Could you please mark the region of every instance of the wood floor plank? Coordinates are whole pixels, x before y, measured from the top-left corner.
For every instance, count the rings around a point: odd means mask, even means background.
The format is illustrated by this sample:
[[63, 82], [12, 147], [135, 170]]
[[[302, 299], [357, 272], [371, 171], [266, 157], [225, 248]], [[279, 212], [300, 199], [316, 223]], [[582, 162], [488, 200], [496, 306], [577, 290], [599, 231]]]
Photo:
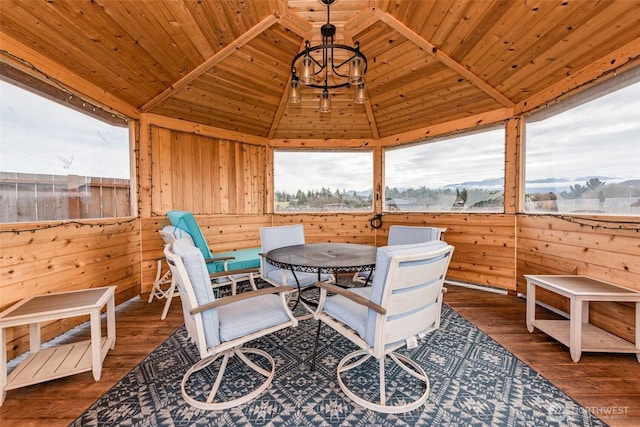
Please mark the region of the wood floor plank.
[[[567, 347], [538, 331], [528, 333], [525, 323], [525, 299], [456, 286], [447, 286], [446, 303], [577, 401], [614, 427], [640, 426], [640, 365], [633, 354], [584, 353], [578, 363], [572, 362]], [[66, 426], [71, 422], [184, 323], [179, 301], [173, 303], [165, 321], [159, 320], [164, 301], [155, 300], [149, 305], [144, 298], [137, 298], [117, 308], [117, 338], [115, 348], [105, 358], [101, 381], [95, 382], [90, 372], [10, 391], [0, 411], [0, 426]], [[88, 327], [75, 329], [64, 336], [66, 340], [86, 339], [91, 335]], [[556, 314], [539, 307], [538, 315], [543, 318], [559, 318]]]

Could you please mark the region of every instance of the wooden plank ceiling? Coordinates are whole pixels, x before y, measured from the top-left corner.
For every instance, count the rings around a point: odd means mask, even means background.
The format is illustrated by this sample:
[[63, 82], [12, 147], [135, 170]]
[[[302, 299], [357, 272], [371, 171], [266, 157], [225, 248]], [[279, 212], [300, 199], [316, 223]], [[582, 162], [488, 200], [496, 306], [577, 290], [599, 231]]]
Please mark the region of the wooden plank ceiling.
[[[355, 105], [351, 88], [332, 91], [332, 113], [318, 113], [318, 89], [302, 88], [303, 103], [291, 106], [287, 102], [290, 62], [308, 39], [315, 45], [320, 39], [319, 27], [326, 22], [326, 9], [319, 0], [164, 0], [142, 1], [91, 0], [1, 0], [0, 29], [4, 45], [24, 46], [138, 110], [273, 139], [317, 138], [364, 139], [383, 138], [440, 123], [516, 105], [618, 49], [640, 39], [640, 2], [636, 0], [599, 1], [593, 0], [461, 0], [441, 1], [419, 0], [340, 0], [331, 7], [331, 22], [337, 26], [337, 42], [349, 44], [357, 40], [370, 63], [366, 78], [369, 102]], [[21, 53], [3, 49], [3, 58], [21, 59]]]

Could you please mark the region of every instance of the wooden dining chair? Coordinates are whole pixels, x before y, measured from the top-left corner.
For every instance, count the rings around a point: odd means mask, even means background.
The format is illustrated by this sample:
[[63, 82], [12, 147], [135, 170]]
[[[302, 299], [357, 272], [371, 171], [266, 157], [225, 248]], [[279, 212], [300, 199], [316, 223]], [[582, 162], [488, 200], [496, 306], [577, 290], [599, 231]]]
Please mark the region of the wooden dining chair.
[[[418, 244], [382, 247], [377, 250], [376, 271], [372, 286], [344, 289], [333, 284], [317, 283], [321, 289], [320, 302], [314, 317], [334, 329], [354, 343], [360, 349], [346, 355], [337, 365], [337, 378], [340, 388], [351, 400], [364, 407], [378, 412], [391, 413], [407, 412], [417, 408], [427, 401], [430, 390], [430, 384], [424, 369], [411, 359], [408, 353], [397, 352], [404, 347], [412, 348], [418, 345], [426, 334], [440, 328], [440, 321], [444, 280], [454, 248], [441, 240]], [[406, 390], [417, 390], [422, 386], [422, 392], [412, 401]], [[385, 359], [402, 369], [385, 369]], [[365, 370], [373, 365], [369, 360], [373, 357], [377, 362], [377, 378], [374, 369]], [[393, 373], [393, 382], [386, 381], [386, 373]]]

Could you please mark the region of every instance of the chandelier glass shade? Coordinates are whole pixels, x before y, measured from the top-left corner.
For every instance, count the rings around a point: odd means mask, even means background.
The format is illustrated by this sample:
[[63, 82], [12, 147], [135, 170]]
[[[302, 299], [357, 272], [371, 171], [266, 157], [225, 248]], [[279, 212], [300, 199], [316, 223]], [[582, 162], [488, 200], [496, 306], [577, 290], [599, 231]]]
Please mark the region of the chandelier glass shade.
[[312, 47], [309, 41], [305, 41], [305, 48], [294, 57], [291, 64], [291, 76], [288, 101], [293, 104], [301, 102], [301, 85], [321, 89], [319, 112], [331, 112], [331, 98], [329, 90], [345, 87], [355, 86], [354, 102], [362, 104], [368, 101], [364, 80], [367, 69], [367, 58], [359, 51], [359, 43], [355, 42], [353, 47], [342, 44], [335, 44], [336, 27], [330, 23], [330, 6], [336, 0], [321, 0], [327, 7], [327, 23], [321, 26], [322, 44]]

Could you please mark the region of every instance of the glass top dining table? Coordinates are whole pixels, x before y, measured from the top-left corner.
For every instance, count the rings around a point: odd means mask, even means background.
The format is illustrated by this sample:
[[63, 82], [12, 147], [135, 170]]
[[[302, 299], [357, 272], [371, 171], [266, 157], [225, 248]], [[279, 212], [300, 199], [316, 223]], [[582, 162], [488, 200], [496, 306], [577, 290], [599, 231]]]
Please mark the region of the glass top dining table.
[[335, 274], [362, 271], [371, 271], [375, 266], [377, 249], [375, 246], [347, 243], [310, 243], [283, 247], [271, 250], [265, 254], [266, 260], [274, 266], [300, 272], [311, 272]]

